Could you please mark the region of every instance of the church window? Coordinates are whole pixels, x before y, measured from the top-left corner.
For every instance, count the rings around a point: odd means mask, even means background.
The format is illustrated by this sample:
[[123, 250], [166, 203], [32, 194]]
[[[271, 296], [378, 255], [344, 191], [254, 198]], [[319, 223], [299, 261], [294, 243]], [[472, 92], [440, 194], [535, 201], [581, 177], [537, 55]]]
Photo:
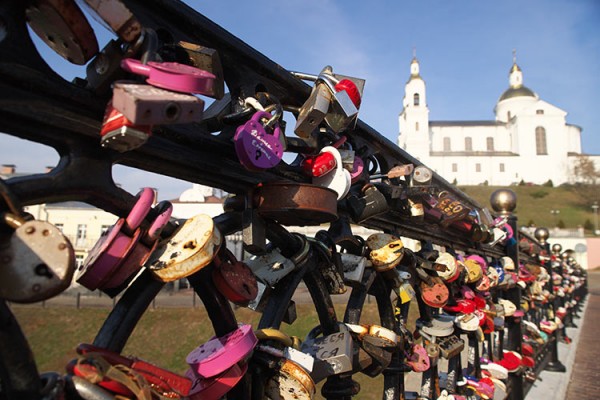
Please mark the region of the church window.
[[457, 163], [453, 163], [452, 166], [452, 172], [457, 172]]
[[475, 166], [476, 172], [481, 172], [481, 165], [480, 163], [476, 163]]
[[501, 172], [505, 172], [505, 165], [504, 163], [500, 163], [499, 166], [499, 171]]
[[539, 155], [547, 155], [546, 131], [544, 127], [539, 126], [535, 128], [536, 146], [536, 153]]
[[472, 138], [470, 137], [465, 137], [465, 151], [472, 151]]
[[538, 109], [537, 111], [536, 109], [536, 114], [541, 115], [545, 114], [544, 113], [544, 110], [542, 109]]
[[451, 144], [450, 137], [444, 137], [443, 140], [443, 151], [451, 151]]
[[413, 97], [413, 103], [415, 106], [419, 106], [420, 102], [420, 97], [419, 93], [415, 93]]
[[487, 137], [486, 140], [487, 151], [494, 151], [494, 138], [492, 137]]
[[415, 122], [415, 130], [418, 131], [419, 131], [419, 123], [417, 122]]

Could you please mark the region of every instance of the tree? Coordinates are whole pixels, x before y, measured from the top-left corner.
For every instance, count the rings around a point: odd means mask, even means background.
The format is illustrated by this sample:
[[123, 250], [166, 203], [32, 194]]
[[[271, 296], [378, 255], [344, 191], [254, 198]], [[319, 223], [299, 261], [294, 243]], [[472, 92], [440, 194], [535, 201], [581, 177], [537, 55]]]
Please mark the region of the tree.
[[584, 221], [584, 226], [583, 226], [585, 230], [590, 231], [594, 231], [595, 227], [591, 220], [590, 219], [586, 219], [585, 223]]
[[561, 219], [560, 219], [557, 224], [557, 227], [560, 229], [565, 229], [566, 227], [565, 222]]
[[545, 187], [554, 187], [553, 183], [551, 179], [550, 179], [542, 185]]
[[585, 155], [578, 155], [575, 159], [572, 168], [571, 180], [573, 183], [572, 190], [579, 195], [581, 202], [587, 206], [591, 206], [595, 201], [600, 201], [600, 171], [596, 169], [595, 162]]

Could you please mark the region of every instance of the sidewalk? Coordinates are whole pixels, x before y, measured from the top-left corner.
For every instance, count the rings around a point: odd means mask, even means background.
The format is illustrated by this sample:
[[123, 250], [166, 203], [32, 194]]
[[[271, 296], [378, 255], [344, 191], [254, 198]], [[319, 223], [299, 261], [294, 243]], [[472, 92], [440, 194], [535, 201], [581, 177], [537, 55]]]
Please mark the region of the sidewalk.
[[584, 400], [597, 398], [597, 385], [600, 379], [600, 367], [598, 363], [600, 359], [600, 346], [598, 346], [598, 338], [600, 334], [600, 272], [589, 273], [589, 285], [590, 293], [585, 303], [581, 318], [574, 321], [578, 328], [567, 328], [567, 335], [573, 339], [572, 343], [568, 345], [563, 343], [558, 343], [559, 359], [567, 369], [567, 373], [560, 373], [544, 371], [540, 374], [541, 381], [537, 380], [525, 398], [531, 400], [541, 399], [548, 400]]

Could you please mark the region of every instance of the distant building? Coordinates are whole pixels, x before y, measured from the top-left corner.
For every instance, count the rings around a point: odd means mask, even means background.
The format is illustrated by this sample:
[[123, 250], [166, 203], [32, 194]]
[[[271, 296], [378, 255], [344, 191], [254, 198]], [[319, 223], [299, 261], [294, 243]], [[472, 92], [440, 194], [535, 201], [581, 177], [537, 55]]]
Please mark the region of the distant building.
[[[496, 119], [481, 121], [430, 121], [427, 103], [425, 82], [421, 76], [419, 62], [414, 57], [410, 66], [410, 77], [406, 84], [402, 111], [399, 116], [399, 132], [398, 145], [451, 182], [455, 180], [459, 185], [474, 185], [486, 183], [493, 185], [505, 186], [523, 181], [541, 184], [551, 179], [555, 185], [573, 181], [573, 165], [578, 156], [582, 156], [581, 139], [581, 127], [566, 122], [567, 112], [539, 98], [537, 94], [523, 84], [523, 73], [515, 61], [509, 71], [509, 88], [501, 94], [494, 109]], [[600, 156], [592, 156], [596, 169], [600, 169]]]

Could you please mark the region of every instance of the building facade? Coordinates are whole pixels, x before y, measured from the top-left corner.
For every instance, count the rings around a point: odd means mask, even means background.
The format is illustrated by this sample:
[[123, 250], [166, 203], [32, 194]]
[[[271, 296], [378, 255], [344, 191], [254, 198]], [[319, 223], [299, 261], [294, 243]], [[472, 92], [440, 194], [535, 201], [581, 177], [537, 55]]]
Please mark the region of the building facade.
[[[486, 184], [500, 186], [515, 184], [521, 181], [542, 184], [551, 179], [555, 185], [574, 182], [573, 169], [582, 153], [580, 127], [566, 122], [567, 112], [539, 98], [537, 94], [523, 84], [523, 71], [514, 61], [509, 73], [509, 86], [499, 98], [494, 109], [495, 119], [480, 121], [430, 121], [426, 97], [426, 84], [421, 76], [419, 61], [414, 57], [410, 66], [410, 77], [406, 84], [402, 111], [399, 116], [399, 130], [398, 145], [449, 181], [464, 185]], [[590, 156], [597, 170], [600, 166], [600, 156]]]

